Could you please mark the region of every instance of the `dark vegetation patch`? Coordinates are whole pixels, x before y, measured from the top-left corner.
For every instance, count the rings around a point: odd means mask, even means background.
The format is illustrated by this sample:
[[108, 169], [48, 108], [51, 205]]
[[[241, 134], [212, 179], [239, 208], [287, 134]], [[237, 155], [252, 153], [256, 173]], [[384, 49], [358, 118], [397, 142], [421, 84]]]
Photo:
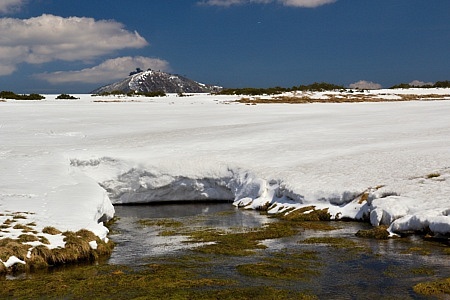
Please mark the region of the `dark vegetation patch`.
[[237, 270], [239, 273], [246, 276], [264, 278], [274, 280], [310, 280], [320, 274], [319, 268], [321, 265], [319, 258], [318, 253], [314, 251], [295, 252], [287, 251], [281, 251], [272, 254], [271, 256], [265, 258], [260, 262], [238, 265]]
[[14, 92], [8, 91], [1, 91], [0, 94], [0, 99], [4, 99], [23, 100], [40, 100], [45, 99], [45, 97], [41, 95], [33, 93], [31, 94], [15, 94]]
[[67, 94], [61, 94], [57, 96], [56, 99], [61, 100], [76, 100], [81, 99], [74, 96]]
[[439, 299], [448, 299], [448, 298], [450, 294], [450, 278], [444, 278], [446, 279], [441, 279], [433, 281], [424, 282], [416, 284], [413, 288], [414, 292], [418, 294], [420, 294], [430, 296], [439, 296]]
[[193, 250], [203, 253], [221, 255], [245, 256], [254, 254], [256, 249], [263, 249], [268, 248], [260, 243], [264, 240], [280, 238], [294, 235], [299, 231], [287, 222], [274, 222], [255, 229], [248, 229], [242, 232], [227, 232], [219, 230], [207, 228], [189, 232], [187, 234], [190, 239], [189, 243], [209, 243], [207, 244], [196, 248]]
[[0, 293], [0, 298], [27, 299], [102, 299], [106, 298], [111, 299], [264, 299], [318, 299], [309, 293], [297, 292], [264, 286], [241, 287], [238, 282], [225, 278], [206, 278], [196, 269], [188, 268], [182, 263], [159, 263], [157, 264], [150, 264], [139, 270], [135, 270], [127, 267], [102, 265], [98, 266], [83, 266], [60, 272], [56, 272], [23, 280], [13, 280], [3, 281]]
[[358, 237], [364, 238], [379, 239], [388, 239], [389, 237], [389, 233], [387, 230], [388, 226], [382, 225], [376, 227], [366, 230], [359, 230], [355, 235]]

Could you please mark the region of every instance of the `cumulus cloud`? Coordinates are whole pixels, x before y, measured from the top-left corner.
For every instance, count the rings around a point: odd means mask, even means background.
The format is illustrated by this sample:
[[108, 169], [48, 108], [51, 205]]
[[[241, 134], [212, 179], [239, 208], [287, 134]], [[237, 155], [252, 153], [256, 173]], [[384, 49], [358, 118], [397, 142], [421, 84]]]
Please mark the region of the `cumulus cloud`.
[[88, 61], [121, 49], [130, 48], [140, 48], [148, 45], [147, 41], [136, 32], [127, 31], [121, 23], [110, 20], [96, 20], [92, 18], [78, 17], [65, 18], [57, 16], [45, 14], [38, 17], [28, 19], [0, 18], [0, 65], [5, 65], [9, 68], [0, 68], [0, 75], [11, 74], [19, 63], [41, 64], [57, 60], [68, 61]]
[[235, 5], [254, 4], [260, 4], [277, 3], [281, 4], [285, 6], [298, 7], [312, 8], [336, 2], [338, 0], [205, 0], [197, 3], [204, 5], [216, 6], [220, 6], [227, 7]]
[[139, 56], [137, 57], [128, 57], [121, 57], [107, 60], [99, 65], [77, 71], [64, 71], [49, 73], [43, 73], [34, 75], [36, 78], [47, 81], [53, 84], [57, 84], [73, 82], [88, 83], [105, 83], [113, 80], [122, 79], [128, 75], [129, 73], [137, 68], [146, 69], [152, 69], [165, 71], [169, 71], [170, 67], [168, 62], [164, 60]]
[[0, 13], [4, 14], [5, 13], [10, 13], [10, 12], [18, 10], [25, 1], [26, 0], [1, 0], [0, 3]]
[[382, 87], [380, 84], [368, 81], [362, 80], [357, 82], [356, 82], [349, 85], [350, 88], [355, 89], [381, 89]]
[[412, 86], [420, 87], [428, 85], [431, 86], [435, 84], [432, 82], [425, 82], [417, 80], [415, 80], [411, 82], [410, 81], [409, 85]]

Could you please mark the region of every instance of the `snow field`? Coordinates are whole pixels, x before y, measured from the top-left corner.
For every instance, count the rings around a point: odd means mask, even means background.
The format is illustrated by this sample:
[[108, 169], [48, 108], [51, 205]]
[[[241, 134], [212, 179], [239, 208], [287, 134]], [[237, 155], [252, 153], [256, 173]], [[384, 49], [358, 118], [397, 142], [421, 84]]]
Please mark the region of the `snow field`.
[[[0, 104], [0, 223], [5, 224], [0, 233], [0, 239], [19, 237], [24, 229], [13, 229], [15, 224], [33, 224], [32, 229], [50, 241], [49, 247], [64, 247], [61, 235], [42, 234], [43, 227], [52, 226], [62, 231], [86, 228], [105, 240], [108, 231], [101, 221], [111, 218], [114, 214], [112, 203], [143, 203], [152, 201], [209, 199], [234, 201], [235, 205], [254, 209], [270, 205], [270, 213], [309, 206], [328, 210], [333, 218], [369, 219], [373, 225], [387, 224], [392, 233], [426, 230], [445, 235], [450, 233], [450, 140], [450, 101], [427, 101], [329, 104], [325, 103], [299, 105], [279, 104], [249, 106], [232, 102], [241, 96], [196, 95], [180, 98], [175, 95], [161, 98], [95, 97], [79, 94], [80, 100], [55, 100], [56, 95], [48, 95], [45, 101], [8, 101]], [[389, 98], [395, 97], [391, 90], [369, 92]], [[426, 92], [448, 96], [449, 88]], [[14, 226], [6, 226], [5, 221], [17, 215], [25, 217], [14, 219]], [[408, 90], [404, 92], [423, 94], [425, 90]], [[96, 100], [123, 102], [105, 103]], [[40, 242], [32, 242], [29, 246], [36, 246]]]

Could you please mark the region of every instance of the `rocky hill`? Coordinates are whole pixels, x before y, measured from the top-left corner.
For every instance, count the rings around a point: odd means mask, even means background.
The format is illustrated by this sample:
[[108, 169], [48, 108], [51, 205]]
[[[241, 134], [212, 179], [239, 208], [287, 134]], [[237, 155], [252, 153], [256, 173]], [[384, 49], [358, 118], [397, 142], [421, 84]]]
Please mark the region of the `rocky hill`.
[[221, 87], [203, 84], [179, 75], [170, 74], [165, 72], [151, 70], [141, 71], [138, 68], [138, 72], [132, 72], [129, 77], [120, 81], [96, 89], [91, 93], [98, 94], [106, 92], [121, 91], [126, 93], [131, 91], [136, 92], [148, 93], [151, 92], [180, 93], [200, 93], [220, 91]]

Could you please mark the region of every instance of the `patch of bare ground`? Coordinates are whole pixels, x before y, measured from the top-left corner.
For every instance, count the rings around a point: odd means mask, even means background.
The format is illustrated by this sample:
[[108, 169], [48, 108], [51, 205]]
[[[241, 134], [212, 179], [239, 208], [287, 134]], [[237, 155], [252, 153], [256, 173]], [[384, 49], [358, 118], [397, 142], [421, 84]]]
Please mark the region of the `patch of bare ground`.
[[[242, 98], [236, 101], [237, 102], [249, 105], [264, 104], [297, 104], [320, 103], [349, 103], [372, 102], [387, 102], [410, 101], [420, 101], [443, 100], [450, 100], [450, 95], [428, 94], [423, 95], [413, 94], [392, 94], [390, 98], [382, 97], [387, 95], [350, 94], [342, 94], [338, 95], [334, 94], [324, 94], [325, 98], [315, 98], [307, 96], [281, 96], [270, 98]], [[393, 95], [397, 98], [392, 98]]]

